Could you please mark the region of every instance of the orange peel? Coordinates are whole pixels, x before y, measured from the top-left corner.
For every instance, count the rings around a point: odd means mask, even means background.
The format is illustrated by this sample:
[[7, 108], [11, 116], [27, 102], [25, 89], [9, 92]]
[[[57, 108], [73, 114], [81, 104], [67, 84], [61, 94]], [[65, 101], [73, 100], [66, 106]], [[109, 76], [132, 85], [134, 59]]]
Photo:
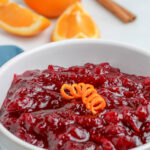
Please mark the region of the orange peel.
[[78, 1], [82, 1], [80, 0], [24, 0], [27, 5], [31, 8], [38, 13], [47, 17], [49, 17], [54, 18], [59, 16], [64, 12], [66, 8], [70, 6], [72, 4]]
[[[77, 84], [70, 85], [68, 84], [63, 84], [60, 91], [62, 96], [66, 99], [70, 100], [71, 99], [78, 98], [82, 98], [82, 102], [85, 104], [87, 109], [88, 109], [89, 111], [90, 109], [93, 114], [97, 114], [99, 110], [104, 109], [106, 107], [106, 103], [104, 98], [99, 94], [97, 92], [93, 85], [81, 83]], [[69, 94], [65, 92], [66, 88], [70, 93]]]

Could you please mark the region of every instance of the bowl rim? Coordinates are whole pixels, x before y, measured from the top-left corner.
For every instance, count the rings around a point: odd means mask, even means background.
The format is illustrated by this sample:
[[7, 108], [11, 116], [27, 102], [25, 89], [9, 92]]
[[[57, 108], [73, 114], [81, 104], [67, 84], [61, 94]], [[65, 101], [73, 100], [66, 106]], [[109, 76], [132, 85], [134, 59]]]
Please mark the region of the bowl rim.
[[[2, 75], [5, 70], [5, 69], [10, 67], [12, 65], [18, 61], [19, 61], [24, 57], [28, 57], [28, 56], [41, 51], [48, 48], [52, 50], [54, 48], [52, 47], [57, 47], [61, 46], [61, 47], [65, 45], [80, 44], [99, 44], [108, 45], [116, 47], [125, 48], [135, 52], [135, 53], [139, 52], [138, 53], [146, 55], [150, 57], [150, 52], [142, 48], [137, 47], [137, 46], [122, 42], [109, 40], [95, 39], [70, 39], [72, 40], [67, 40], [56, 42], [45, 44], [36, 48], [29, 50], [31, 51], [26, 51], [16, 56], [3, 65], [0, 69], [0, 76]], [[42, 148], [38, 148], [40, 147], [35, 146], [24, 141], [14, 135], [10, 132], [0, 123], [0, 132], [6, 136], [10, 140], [16, 144], [17, 144], [24, 147], [25, 148], [32, 150], [45, 150]], [[134, 150], [138, 150], [140, 147], [140, 150], [143, 149], [150, 147], [150, 143], [148, 143], [143, 145], [142, 145], [138, 147], [134, 148]]]

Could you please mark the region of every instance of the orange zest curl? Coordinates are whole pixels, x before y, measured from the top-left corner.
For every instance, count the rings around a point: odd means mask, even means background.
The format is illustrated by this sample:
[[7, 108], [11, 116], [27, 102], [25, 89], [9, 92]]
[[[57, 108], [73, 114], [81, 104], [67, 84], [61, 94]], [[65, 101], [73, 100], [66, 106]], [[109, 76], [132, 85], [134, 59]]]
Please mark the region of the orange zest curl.
[[[90, 109], [93, 114], [97, 114], [99, 110], [104, 109], [106, 107], [106, 103], [103, 97], [97, 93], [97, 92], [93, 85], [82, 83], [78, 83], [80, 84], [73, 84], [71, 85], [67, 84], [63, 84], [60, 91], [62, 96], [66, 99], [70, 100], [76, 98], [82, 98], [82, 102], [85, 104], [87, 109], [88, 109], [89, 111]], [[64, 90], [68, 90], [68, 94], [66, 91]]]
[[69, 100], [74, 98], [74, 96], [72, 96], [66, 93], [65, 90], [66, 89], [70, 91], [71, 91], [72, 87], [71, 85], [67, 84], [63, 84], [60, 91], [61, 91], [61, 93], [64, 98]]

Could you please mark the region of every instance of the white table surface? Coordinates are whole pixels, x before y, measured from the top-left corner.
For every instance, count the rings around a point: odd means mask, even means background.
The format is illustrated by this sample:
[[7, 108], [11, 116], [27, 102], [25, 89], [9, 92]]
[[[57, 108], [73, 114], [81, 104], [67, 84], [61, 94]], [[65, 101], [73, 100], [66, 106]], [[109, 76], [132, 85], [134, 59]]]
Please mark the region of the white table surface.
[[[113, 40], [117, 41], [126, 42], [130, 44], [138, 46], [150, 51], [150, 0], [116, 0], [116, 1], [136, 14], [137, 18], [133, 23], [125, 24], [123, 23], [102, 7], [95, 1], [97, 0], [82, 0], [82, 2], [86, 9], [95, 21], [99, 27], [101, 34], [101, 39], [109, 40]], [[56, 21], [57, 20], [52, 19], [52, 25], [47, 29], [39, 35], [34, 37], [25, 37], [27, 38], [12, 35], [0, 29], [0, 45], [7, 44], [11, 44], [19, 46], [25, 50], [26, 51], [28, 51], [34, 48], [44, 44], [50, 42], [51, 34], [53, 28]], [[11, 0], [20, 3], [24, 5], [23, 0]]]

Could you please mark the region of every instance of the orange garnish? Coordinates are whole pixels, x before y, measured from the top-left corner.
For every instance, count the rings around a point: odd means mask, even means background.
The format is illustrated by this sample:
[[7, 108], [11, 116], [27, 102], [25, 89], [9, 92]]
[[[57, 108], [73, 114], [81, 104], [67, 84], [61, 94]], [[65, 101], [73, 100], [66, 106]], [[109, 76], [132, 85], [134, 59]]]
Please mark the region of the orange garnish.
[[84, 8], [81, 3], [77, 2], [67, 8], [63, 14], [60, 17], [57, 22], [52, 35], [52, 40], [54, 41], [58, 41], [67, 39], [71, 39], [88, 38], [99, 38], [100, 36], [99, 30], [97, 26], [93, 20], [88, 14]]
[[39, 15], [24, 7], [18, 4], [11, 2], [6, 5], [4, 5], [0, 6], [0, 27], [9, 32], [17, 35], [26, 36], [32, 36], [39, 33], [45, 29], [50, 25], [50, 21], [42, 16]]
[[[63, 84], [60, 91], [63, 97], [66, 99], [70, 100], [76, 98], [82, 98], [82, 102], [85, 104], [87, 109], [88, 109], [89, 111], [90, 109], [93, 114], [97, 114], [99, 110], [104, 109], [106, 107], [106, 103], [103, 97], [99, 94], [97, 92], [93, 85], [81, 83], [77, 84], [70, 85], [68, 84]], [[64, 91], [67, 90], [70, 92], [69, 94]]]
[[69, 100], [74, 98], [74, 96], [71, 96], [66, 93], [65, 90], [66, 89], [70, 91], [71, 91], [72, 87], [71, 85], [67, 84], [63, 84], [60, 91], [61, 91], [61, 93], [64, 98]]

